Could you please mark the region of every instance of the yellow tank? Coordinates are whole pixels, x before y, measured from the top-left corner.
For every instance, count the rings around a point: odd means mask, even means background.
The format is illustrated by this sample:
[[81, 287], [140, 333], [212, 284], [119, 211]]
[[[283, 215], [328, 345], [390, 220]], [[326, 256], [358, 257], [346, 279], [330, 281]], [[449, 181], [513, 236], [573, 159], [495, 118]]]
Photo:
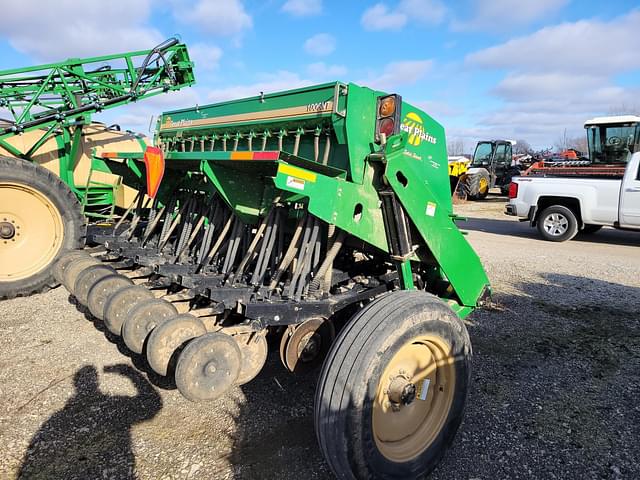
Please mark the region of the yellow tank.
[[[91, 162], [91, 157], [93, 150], [98, 156], [102, 152], [143, 152], [147, 145], [151, 145], [151, 141], [145, 136], [107, 126], [102, 123], [95, 122], [83, 127], [81, 147], [73, 162], [73, 186], [80, 188], [88, 187]], [[117, 207], [126, 208], [132, 203], [137, 192], [122, 183], [120, 177], [107, 173], [93, 171], [90, 179], [92, 184], [99, 183], [113, 186], [115, 203]], [[60, 168], [59, 151], [62, 145], [61, 135], [50, 137], [30, 158], [35, 162], [60, 176]], [[41, 138], [43, 130], [35, 130], [13, 136], [4, 141], [24, 154]], [[15, 155], [0, 146], [0, 155], [11, 157]]]

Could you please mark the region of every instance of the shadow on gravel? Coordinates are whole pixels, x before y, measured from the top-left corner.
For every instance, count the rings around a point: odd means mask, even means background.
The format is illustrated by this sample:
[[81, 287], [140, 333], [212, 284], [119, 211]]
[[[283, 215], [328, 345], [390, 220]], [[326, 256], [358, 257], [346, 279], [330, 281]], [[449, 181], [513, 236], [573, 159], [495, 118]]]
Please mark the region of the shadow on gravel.
[[595, 279], [558, 274], [547, 274], [540, 283], [531, 282], [518, 285], [518, 294], [495, 294], [495, 309], [477, 311], [470, 319], [469, 329], [474, 350], [473, 379], [464, 422], [452, 448], [432, 477], [439, 479], [477, 478], [640, 478], [640, 408], [637, 401], [640, 391], [640, 287], [631, 287]]
[[261, 374], [251, 382], [241, 387], [246, 400], [239, 407], [239, 412], [235, 419], [235, 431], [232, 435], [232, 450], [228, 460], [232, 466], [235, 479], [250, 480], [319, 479], [331, 479], [332, 477], [323, 459], [316, 441], [313, 422], [313, 400], [317, 378], [319, 371], [298, 376], [288, 373], [281, 364], [277, 354], [277, 347], [269, 348], [272, 352]]
[[162, 401], [157, 392], [142, 375], [129, 365], [119, 364], [104, 367], [104, 373], [120, 375], [130, 380], [138, 393], [134, 396], [109, 395], [101, 392], [98, 383], [98, 375], [95, 366], [84, 366], [74, 374], [75, 393], [62, 410], [55, 413], [44, 423], [32, 439], [25, 455], [18, 475], [19, 479], [91, 479], [134, 479], [135, 458], [131, 446], [131, 429], [133, 425], [152, 419], [162, 408]]
[[[469, 326], [474, 348], [473, 379], [464, 422], [451, 448], [431, 479], [489, 478], [555, 479], [562, 478], [640, 478], [640, 408], [637, 404], [640, 386], [640, 289], [592, 279], [555, 274], [544, 276], [545, 282], [520, 284], [516, 294], [496, 294], [497, 308], [475, 312]], [[284, 371], [272, 347], [267, 365], [255, 380], [241, 387], [246, 399], [238, 406], [232, 439], [232, 451], [226, 459], [231, 465], [236, 479], [332, 479], [317, 445], [313, 425], [313, 403], [316, 375], [294, 376]]]
[[116, 346], [119, 352], [123, 355], [130, 358], [135, 367], [146, 374], [147, 378], [152, 385], [163, 390], [173, 390], [177, 389], [173, 376], [163, 376], [156, 373], [147, 362], [145, 350], [142, 354], [138, 354], [129, 350], [121, 336], [115, 335], [108, 330], [102, 321], [96, 318], [89, 312], [88, 308], [80, 304], [73, 295], [69, 295], [68, 302], [74, 305], [77, 311], [84, 315], [86, 320], [90, 321], [98, 331], [102, 332], [107, 340]]
[[[551, 248], [555, 243], [543, 240], [539, 234], [536, 228], [530, 227], [528, 222], [519, 222], [507, 219], [503, 220], [480, 218], [474, 218], [469, 216], [466, 221], [455, 222], [461, 230], [466, 230], [479, 231], [487, 233], [533, 239], [547, 243]], [[640, 234], [637, 232], [626, 231], [609, 228], [604, 228], [598, 232], [593, 234], [587, 234], [579, 233], [571, 242], [577, 241], [598, 244], [605, 244], [627, 246], [640, 246]]]

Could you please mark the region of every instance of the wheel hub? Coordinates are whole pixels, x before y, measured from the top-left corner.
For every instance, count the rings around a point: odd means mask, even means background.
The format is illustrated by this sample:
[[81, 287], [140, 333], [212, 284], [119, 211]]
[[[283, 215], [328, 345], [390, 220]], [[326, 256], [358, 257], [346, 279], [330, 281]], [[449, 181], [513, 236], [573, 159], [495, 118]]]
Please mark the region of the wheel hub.
[[12, 239], [15, 235], [15, 228], [13, 224], [11, 222], [3, 221], [4, 222], [0, 222], [0, 238], [5, 239], [3, 240], [8, 240]]
[[396, 411], [400, 409], [400, 407], [410, 405], [415, 400], [417, 391], [415, 384], [411, 382], [405, 375], [398, 375], [390, 383], [387, 395], [391, 405], [392, 409]]
[[310, 361], [314, 359], [318, 354], [321, 340], [318, 335], [314, 332], [310, 332], [302, 337], [298, 346], [298, 355], [300, 359], [304, 362]]
[[217, 371], [217, 367], [214, 361], [209, 361], [205, 367], [204, 371], [207, 376], [214, 376]]

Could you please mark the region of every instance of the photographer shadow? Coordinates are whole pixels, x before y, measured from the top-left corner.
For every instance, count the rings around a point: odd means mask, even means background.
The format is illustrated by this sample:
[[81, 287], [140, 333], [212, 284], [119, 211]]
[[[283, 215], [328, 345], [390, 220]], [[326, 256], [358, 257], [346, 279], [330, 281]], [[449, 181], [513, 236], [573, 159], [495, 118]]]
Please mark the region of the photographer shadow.
[[104, 367], [104, 373], [118, 374], [130, 380], [136, 389], [134, 396], [105, 394], [99, 389], [97, 369], [92, 365], [83, 367], [74, 374], [75, 393], [61, 410], [55, 413], [44, 423], [33, 437], [23, 459], [18, 478], [23, 479], [39, 479], [60, 478], [71, 479], [104, 478], [135, 479], [135, 457], [132, 450], [131, 430], [134, 425], [152, 419], [162, 408], [162, 400], [155, 388], [135, 369], [125, 363]]

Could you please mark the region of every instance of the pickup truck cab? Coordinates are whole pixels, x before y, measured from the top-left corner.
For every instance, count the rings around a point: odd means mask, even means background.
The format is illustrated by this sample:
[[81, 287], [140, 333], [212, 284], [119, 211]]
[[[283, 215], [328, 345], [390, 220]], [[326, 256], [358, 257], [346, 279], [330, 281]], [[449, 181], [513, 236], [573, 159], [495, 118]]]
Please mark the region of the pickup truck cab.
[[540, 169], [537, 175], [526, 175], [513, 178], [509, 191], [509, 202], [506, 207], [505, 214], [516, 216], [536, 227], [543, 238], [555, 242], [570, 240], [579, 232], [594, 233], [603, 226], [640, 231], [640, 116], [618, 116], [597, 118], [586, 122], [591, 164], [585, 167]]

